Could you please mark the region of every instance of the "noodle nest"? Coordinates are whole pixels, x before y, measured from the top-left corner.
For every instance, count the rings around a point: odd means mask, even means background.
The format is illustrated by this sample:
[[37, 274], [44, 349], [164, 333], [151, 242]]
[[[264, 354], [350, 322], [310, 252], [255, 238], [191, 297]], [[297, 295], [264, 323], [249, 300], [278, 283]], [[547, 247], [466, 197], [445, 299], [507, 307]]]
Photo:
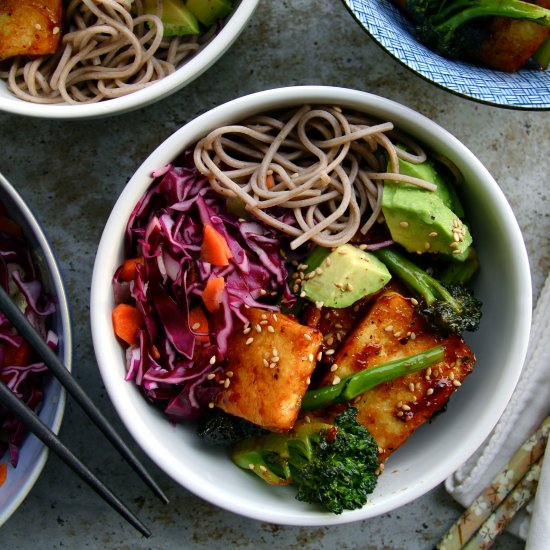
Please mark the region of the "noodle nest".
[[194, 149], [194, 161], [200, 172], [209, 178], [210, 185], [219, 193], [227, 197], [238, 197], [250, 213], [267, 224], [293, 237], [290, 248], [295, 249], [308, 241], [324, 247], [335, 247], [350, 241], [358, 231], [364, 234], [382, 217], [382, 191], [385, 180], [416, 185], [434, 191], [436, 185], [410, 176], [399, 174], [399, 158], [420, 164], [427, 158], [422, 148], [407, 136], [396, 132], [392, 123], [372, 121], [360, 113], [345, 113], [339, 107], [307, 106], [273, 116], [265, 115], [257, 116], [242, 123], [218, 128], [199, 141]]

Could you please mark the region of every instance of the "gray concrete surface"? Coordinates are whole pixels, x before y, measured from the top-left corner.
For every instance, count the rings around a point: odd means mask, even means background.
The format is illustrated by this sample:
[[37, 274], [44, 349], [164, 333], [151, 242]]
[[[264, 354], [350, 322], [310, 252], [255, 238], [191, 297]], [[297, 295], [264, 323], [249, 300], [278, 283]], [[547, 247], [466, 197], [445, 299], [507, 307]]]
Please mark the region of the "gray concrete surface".
[[[500, 184], [516, 214], [528, 248], [536, 298], [550, 266], [550, 227], [548, 194], [550, 114], [545, 112], [519, 112], [481, 105], [444, 92], [407, 71], [369, 40], [338, 0], [263, 0], [251, 23], [231, 50], [210, 70], [184, 90], [158, 104], [117, 118], [73, 123], [28, 119], [0, 113], [0, 170], [17, 187], [39, 217], [57, 253], [65, 277], [74, 323], [74, 374], [122, 435], [130, 439], [113, 411], [96, 368], [89, 329], [89, 287], [96, 246], [111, 207], [134, 170], [157, 145], [189, 119], [210, 108], [242, 94], [283, 85], [306, 84], [341, 85], [380, 94], [419, 110], [456, 135], [480, 158]], [[136, 511], [154, 533], [148, 540], [141, 537], [54, 457], [50, 457], [43, 474], [25, 502], [0, 531], [0, 547], [4, 549], [144, 549], [285, 548], [314, 549], [430, 549], [462, 511], [441, 485], [411, 504], [378, 518], [341, 527], [319, 528], [283, 527], [252, 521], [215, 508], [177, 486], [135, 449], [172, 500], [170, 506], [162, 506], [147, 490], [90, 424], [78, 407], [69, 402], [61, 434], [63, 440]], [[507, 533], [497, 540], [496, 549], [520, 549], [523, 543]]]

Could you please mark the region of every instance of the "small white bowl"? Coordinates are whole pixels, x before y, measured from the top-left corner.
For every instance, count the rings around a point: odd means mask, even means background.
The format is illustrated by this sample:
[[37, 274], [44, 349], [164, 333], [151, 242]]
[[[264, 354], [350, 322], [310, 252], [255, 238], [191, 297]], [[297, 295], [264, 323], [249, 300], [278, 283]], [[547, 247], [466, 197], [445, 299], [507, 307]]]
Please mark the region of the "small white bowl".
[[215, 63], [230, 47], [238, 37], [255, 11], [259, 0], [240, 0], [220, 31], [198, 51], [198, 53], [185, 62], [173, 73], [140, 90], [124, 96], [95, 103], [87, 104], [70, 105], [66, 103], [52, 104], [34, 104], [15, 97], [7, 88], [6, 82], [0, 79], [0, 110], [15, 114], [39, 118], [56, 119], [90, 119], [122, 114], [148, 105], [163, 99], [184, 87], [198, 77]]
[[[4, 203], [11, 218], [22, 226], [25, 238], [33, 251], [33, 255], [40, 272], [44, 288], [56, 297], [56, 311], [51, 325], [59, 338], [58, 356], [70, 371], [72, 366], [72, 341], [69, 311], [63, 283], [57, 262], [47, 239], [37, 219], [11, 184], [0, 173], [0, 201]], [[16, 469], [9, 464], [6, 481], [0, 487], [0, 527], [13, 514], [26, 497], [39, 477], [46, 463], [49, 451], [40, 440], [30, 433], [25, 440], [20, 450], [19, 460]], [[60, 429], [66, 402], [66, 394], [60, 383], [52, 376], [45, 386], [43, 400], [39, 414], [40, 419], [57, 435]], [[9, 462], [6, 455], [1, 461]]]
[[[105, 227], [95, 262], [91, 292], [91, 320], [94, 346], [101, 374], [110, 397], [127, 428], [149, 456], [175, 481], [213, 504], [247, 517], [279, 524], [310, 526], [340, 524], [377, 516], [410, 502], [442, 482], [474, 452], [492, 430], [510, 398], [521, 371], [528, 343], [531, 313], [531, 282], [526, 251], [515, 217], [498, 185], [478, 159], [454, 137], [428, 118], [395, 102], [363, 92], [333, 87], [306, 86], [268, 90], [237, 99], [213, 109], [188, 123], [159, 146], [138, 169], [118, 199]], [[460, 168], [465, 178], [462, 194], [472, 227], [482, 265], [475, 289], [477, 295], [484, 303], [484, 314], [480, 330], [467, 339], [478, 358], [476, 368], [450, 402], [446, 413], [417, 431], [388, 461], [374, 493], [362, 509], [337, 515], [320, 512], [313, 507], [295, 500], [293, 488], [272, 488], [232, 464], [225, 452], [205, 447], [189, 426], [171, 424], [162, 414], [147, 403], [134, 384], [125, 381], [124, 353], [114, 336], [111, 325], [111, 311], [113, 307], [112, 276], [123, 258], [123, 237], [127, 221], [134, 206], [152, 181], [151, 172], [173, 160], [177, 155], [215, 127], [238, 122], [252, 114], [299, 105], [319, 103], [360, 110], [383, 120], [389, 120], [431, 148], [445, 155]]]

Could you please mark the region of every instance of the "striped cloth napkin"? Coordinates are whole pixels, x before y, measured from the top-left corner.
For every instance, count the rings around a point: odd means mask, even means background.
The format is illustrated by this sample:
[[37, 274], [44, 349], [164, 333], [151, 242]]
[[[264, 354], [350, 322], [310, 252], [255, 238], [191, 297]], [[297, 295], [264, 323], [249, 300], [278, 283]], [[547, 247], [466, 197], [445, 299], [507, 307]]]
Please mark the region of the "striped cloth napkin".
[[[474, 455], [446, 480], [445, 485], [448, 492], [465, 507], [469, 507], [479, 494], [507, 464], [516, 451], [550, 413], [550, 274], [544, 285], [534, 311], [529, 345], [523, 371], [517, 386], [507, 407], [493, 431]], [[547, 504], [550, 500], [550, 453], [543, 468], [535, 502], [531, 502], [508, 526], [509, 530], [524, 540], [528, 540], [530, 550], [541, 550], [550, 548], [550, 508]]]

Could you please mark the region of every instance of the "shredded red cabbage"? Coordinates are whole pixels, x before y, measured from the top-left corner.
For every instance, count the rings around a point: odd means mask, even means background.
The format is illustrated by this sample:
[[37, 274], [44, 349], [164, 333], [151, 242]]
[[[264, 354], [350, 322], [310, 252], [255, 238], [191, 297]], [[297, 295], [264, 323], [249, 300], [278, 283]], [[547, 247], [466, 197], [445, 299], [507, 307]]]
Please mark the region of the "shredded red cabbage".
[[[0, 227], [0, 283], [20, 307], [28, 319], [52, 349], [57, 349], [58, 337], [47, 325], [49, 316], [56, 310], [54, 299], [44, 292], [29, 246], [17, 225], [5, 217], [0, 203], [0, 218], [4, 223], [5, 228]], [[9, 320], [0, 311], [0, 378], [9, 388], [33, 410], [38, 410], [42, 402], [46, 365], [37, 359], [24, 340], [17, 332]], [[17, 466], [21, 445], [28, 432], [25, 426], [7, 410], [0, 406], [0, 459], [7, 451], [13, 467]]]
[[[113, 281], [115, 302], [135, 303], [145, 319], [145, 327], [139, 332], [136, 344], [126, 349], [127, 379], [135, 382], [150, 402], [162, 408], [173, 421], [197, 419], [219, 391], [219, 385], [212, 382], [209, 376], [217, 371], [227, 352], [228, 338], [237, 319], [246, 322], [245, 309], [251, 307], [279, 310], [279, 305], [291, 307], [296, 299], [287, 286], [287, 271], [282, 253], [284, 235], [258, 221], [247, 221], [227, 211], [225, 199], [213, 190], [206, 179], [194, 167], [191, 151], [181, 157], [180, 166], [169, 165], [154, 173], [154, 182], [135, 207], [128, 222], [126, 236], [126, 258], [144, 258], [137, 266], [131, 282], [122, 280], [120, 267], [115, 274]], [[225, 284], [219, 310], [207, 314], [209, 322], [209, 342], [203, 343], [190, 325], [188, 312], [197, 307], [204, 308], [201, 297], [208, 279], [223, 277]], [[205, 224], [209, 224], [225, 238], [232, 256], [228, 266], [216, 266], [201, 259], [200, 254]]]

